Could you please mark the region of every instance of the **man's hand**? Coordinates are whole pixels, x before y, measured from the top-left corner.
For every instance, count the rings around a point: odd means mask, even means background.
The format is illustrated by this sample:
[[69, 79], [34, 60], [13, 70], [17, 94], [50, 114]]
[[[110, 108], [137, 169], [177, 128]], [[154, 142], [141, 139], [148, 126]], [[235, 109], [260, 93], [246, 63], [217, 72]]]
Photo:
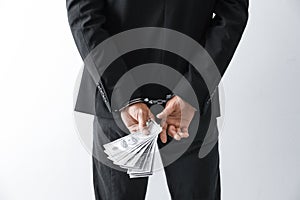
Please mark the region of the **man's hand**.
[[157, 118], [161, 119], [161, 126], [163, 129], [161, 133], [160, 134], [160, 138], [163, 143], [167, 143], [167, 132], [172, 137], [177, 140], [180, 140], [181, 138], [185, 138], [189, 137], [188, 128], [194, 116], [196, 109], [189, 104], [183, 100], [178, 96], [174, 96], [173, 98], [168, 101], [163, 111], [157, 115]]
[[155, 120], [155, 118], [146, 104], [142, 103], [136, 103], [127, 107], [121, 111], [121, 117], [125, 125], [131, 133], [140, 131], [146, 134], [150, 133], [149, 132], [147, 128], [147, 122], [150, 118], [151, 119]]

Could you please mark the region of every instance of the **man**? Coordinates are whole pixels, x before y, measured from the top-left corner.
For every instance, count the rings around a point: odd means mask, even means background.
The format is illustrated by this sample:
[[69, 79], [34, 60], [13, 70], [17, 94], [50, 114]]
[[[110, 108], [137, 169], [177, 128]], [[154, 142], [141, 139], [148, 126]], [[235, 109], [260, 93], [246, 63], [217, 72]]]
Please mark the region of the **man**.
[[[94, 140], [95, 152], [99, 151], [98, 147], [102, 145], [102, 135], [98, 133], [100, 126], [108, 138], [112, 140], [125, 135], [116, 125], [112, 116], [112, 112], [118, 112], [121, 119], [130, 132], [141, 131], [147, 133], [146, 121], [150, 118], [160, 118], [163, 130], [160, 136], [160, 146], [164, 146], [172, 138], [180, 143], [190, 136], [189, 128], [192, 123], [196, 123], [194, 117], [196, 112], [200, 111], [201, 119], [194, 141], [179, 159], [165, 167], [168, 184], [172, 199], [186, 199], [213, 200], [220, 199], [220, 186], [218, 142], [205, 158], [198, 158], [198, 152], [203, 142], [211, 118], [215, 126], [219, 113], [211, 112], [210, 95], [202, 78], [186, 60], [170, 52], [156, 49], [141, 49], [126, 54], [120, 57], [105, 71], [98, 84], [101, 92], [96, 91], [95, 104], [96, 117], [94, 123]], [[67, 0], [67, 5], [69, 24], [81, 56], [84, 60], [94, 48], [109, 37], [126, 30], [143, 27], [162, 27], [178, 31], [192, 38], [204, 47], [215, 63], [221, 75], [225, 73], [243, 33], [248, 19], [248, 0], [191, 0], [187, 1], [179, 0]], [[109, 106], [114, 85], [123, 74], [134, 67], [146, 63], [160, 63], [171, 66], [187, 78], [196, 93], [199, 106], [197, 111], [195, 104], [184, 98], [184, 89], [175, 94], [168, 88], [155, 84], [148, 84], [138, 88], [131, 97], [131, 101], [124, 105], [118, 104], [114, 107]], [[130, 179], [126, 173], [110, 168], [94, 158], [93, 163], [94, 186], [96, 199], [107, 199], [111, 200], [126, 199], [144, 199], [147, 186], [147, 178]], [[152, 113], [148, 104], [137, 99], [145, 98], [154, 99], [164, 99], [172, 94], [160, 113]], [[81, 88], [91, 80], [85, 73], [81, 84]], [[121, 96], [125, 91], [119, 91]]]

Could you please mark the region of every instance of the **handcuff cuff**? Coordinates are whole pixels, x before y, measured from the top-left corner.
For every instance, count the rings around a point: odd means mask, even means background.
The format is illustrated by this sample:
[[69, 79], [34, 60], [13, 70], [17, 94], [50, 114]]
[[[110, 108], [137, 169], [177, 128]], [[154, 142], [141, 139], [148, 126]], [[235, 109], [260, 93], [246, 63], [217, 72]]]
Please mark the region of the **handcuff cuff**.
[[171, 98], [175, 96], [175, 94], [168, 94], [165, 99], [155, 99], [155, 100], [147, 98], [136, 98], [129, 101], [123, 106], [119, 109], [114, 111], [118, 112], [119, 110], [119, 112], [123, 110], [127, 107], [132, 105], [136, 103], [144, 103], [148, 105], [149, 106], [157, 104], [157, 105], [161, 105], [167, 103]]

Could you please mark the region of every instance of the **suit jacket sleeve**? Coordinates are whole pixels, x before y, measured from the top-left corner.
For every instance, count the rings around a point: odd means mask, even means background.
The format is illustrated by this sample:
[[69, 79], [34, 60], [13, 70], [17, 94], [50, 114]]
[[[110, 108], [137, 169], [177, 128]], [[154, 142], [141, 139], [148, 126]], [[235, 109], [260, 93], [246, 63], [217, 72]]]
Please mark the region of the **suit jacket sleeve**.
[[[221, 77], [223, 76], [232, 58], [241, 38], [247, 23], [248, 19], [248, 14], [249, 0], [217, 0], [215, 5], [214, 10], [215, 15], [211, 21], [207, 29], [205, 37], [204, 47], [213, 60], [217, 67]], [[197, 98], [201, 109], [210, 100], [210, 96], [213, 95], [208, 93], [207, 87], [203, 80], [199, 81], [195, 81], [197, 72], [193, 69], [189, 69], [189, 75], [186, 76], [189, 81], [201, 96]], [[188, 97], [188, 89], [180, 87], [174, 92], [177, 92], [179, 96]], [[216, 88], [219, 83], [217, 80], [214, 87]], [[195, 105], [195, 102], [190, 102], [187, 98], [187, 101], [193, 105]]]
[[[106, 18], [104, 12], [106, 4], [106, 0], [66, 0], [66, 4], [67, 8], [69, 25], [77, 47], [82, 58], [85, 59], [94, 48], [99, 44], [106, 39], [110, 37], [108, 31], [103, 28]], [[123, 74], [125, 74], [128, 70], [126, 65], [121, 57], [113, 63], [117, 65], [118, 69], [113, 72], [113, 74], [109, 74], [106, 76], [102, 76], [99, 82], [102, 88], [107, 95], [108, 102], [111, 102], [110, 97], [118, 78]], [[126, 96], [126, 91], [121, 91], [117, 90], [117, 95], [120, 101], [113, 100], [118, 103], [116, 103], [113, 108], [107, 108], [110, 110], [117, 110], [126, 104], [124, 100], [123, 96]], [[140, 93], [135, 92], [133, 98], [139, 97]], [[108, 107], [111, 105], [107, 105]]]

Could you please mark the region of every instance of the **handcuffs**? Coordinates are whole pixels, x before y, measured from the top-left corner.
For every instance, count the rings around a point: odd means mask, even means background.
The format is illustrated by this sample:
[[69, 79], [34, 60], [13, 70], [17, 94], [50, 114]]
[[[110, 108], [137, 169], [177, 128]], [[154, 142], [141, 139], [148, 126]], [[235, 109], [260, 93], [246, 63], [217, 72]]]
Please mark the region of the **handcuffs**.
[[167, 103], [171, 98], [175, 96], [175, 94], [168, 94], [165, 99], [155, 99], [155, 100], [147, 98], [136, 98], [129, 101], [123, 106], [119, 109], [114, 111], [118, 112], [116, 111], [121, 111], [127, 107], [136, 103], [144, 103], [148, 105], [149, 106], [157, 104], [159, 105]]

